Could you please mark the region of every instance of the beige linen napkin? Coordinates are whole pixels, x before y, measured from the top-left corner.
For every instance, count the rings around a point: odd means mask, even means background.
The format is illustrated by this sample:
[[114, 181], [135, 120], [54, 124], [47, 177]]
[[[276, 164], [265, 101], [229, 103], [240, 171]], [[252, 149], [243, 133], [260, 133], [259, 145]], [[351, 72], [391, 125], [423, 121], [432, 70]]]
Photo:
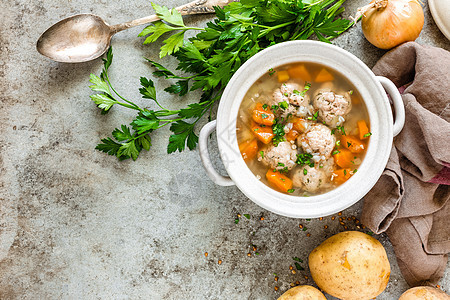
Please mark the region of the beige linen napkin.
[[408, 42], [390, 51], [379, 60], [373, 69], [375, 74], [387, 77], [403, 90], [402, 96], [406, 112], [405, 126], [401, 133], [395, 138], [389, 161], [383, 174], [375, 186], [365, 197], [361, 221], [376, 233], [386, 232], [393, 246], [401, 270], [406, 280], [411, 286], [422, 285], [434, 285], [443, 275], [447, 262], [447, 254], [450, 250], [450, 193], [449, 185], [450, 181], [450, 85], [450, 52], [439, 48], [420, 45], [414, 42]]

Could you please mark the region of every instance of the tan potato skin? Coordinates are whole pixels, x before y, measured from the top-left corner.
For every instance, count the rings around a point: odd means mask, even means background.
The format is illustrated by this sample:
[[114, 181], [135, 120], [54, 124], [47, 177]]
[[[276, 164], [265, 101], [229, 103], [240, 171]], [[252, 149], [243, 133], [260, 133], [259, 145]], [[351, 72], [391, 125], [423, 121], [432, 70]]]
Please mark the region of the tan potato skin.
[[410, 289], [405, 292], [400, 296], [399, 300], [449, 300], [450, 296], [446, 294], [446, 293], [439, 289], [427, 286], [422, 286], [418, 287], [415, 287]]
[[290, 289], [283, 294], [277, 299], [279, 300], [326, 300], [326, 297], [317, 289], [311, 286], [305, 285], [301, 286], [298, 286]]
[[364, 233], [355, 231], [346, 231], [335, 235], [329, 238], [311, 252], [309, 256], [309, 267], [313, 278], [317, 285], [325, 292], [340, 299], [349, 300], [357, 300], [372, 299], [382, 293], [386, 287], [389, 280], [390, 272], [390, 265], [384, 248], [378, 240]]

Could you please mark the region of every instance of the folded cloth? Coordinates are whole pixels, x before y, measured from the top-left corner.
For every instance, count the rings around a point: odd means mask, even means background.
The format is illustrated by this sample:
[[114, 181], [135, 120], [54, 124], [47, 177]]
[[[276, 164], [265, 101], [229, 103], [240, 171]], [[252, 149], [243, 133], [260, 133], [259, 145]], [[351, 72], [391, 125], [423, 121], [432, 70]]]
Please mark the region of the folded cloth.
[[413, 41], [399, 46], [384, 55], [373, 68], [373, 73], [389, 78], [399, 87], [404, 87], [402, 98], [405, 106], [406, 120], [403, 130], [394, 140], [394, 145], [386, 168], [376, 185], [365, 197], [361, 219], [363, 223], [376, 233], [386, 232], [394, 248], [399, 266], [408, 284], [412, 286], [423, 285], [435, 285], [443, 275], [447, 262], [447, 255], [450, 251], [450, 174], [449, 170], [450, 160], [450, 52], [439, 48], [419, 45]]

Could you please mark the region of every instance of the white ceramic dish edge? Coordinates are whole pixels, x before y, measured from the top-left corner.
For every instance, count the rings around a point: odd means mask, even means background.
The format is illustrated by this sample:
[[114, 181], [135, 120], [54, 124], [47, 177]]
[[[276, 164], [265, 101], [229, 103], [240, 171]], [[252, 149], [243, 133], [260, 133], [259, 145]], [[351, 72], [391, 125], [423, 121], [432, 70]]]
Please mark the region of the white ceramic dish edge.
[[[315, 41], [292, 41], [273, 46], [257, 54], [244, 64], [233, 76], [224, 92], [219, 106], [217, 120], [207, 124], [200, 133], [199, 147], [202, 160], [209, 176], [216, 184], [227, 186], [235, 184], [244, 194], [261, 207], [281, 215], [298, 218], [309, 218], [329, 215], [345, 209], [360, 200], [373, 186], [381, 175], [389, 157], [393, 136], [400, 132], [404, 123], [404, 109], [401, 97], [394, 84], [385, 78], [375, 76], [367, 66], [357, 58], [348, 52], [338, 47]], [[236, 121], [240, 103], [251, 85], [272, 67], [276, 67], [298, 61], [310, 61], [324, 64], [340, 72], [350, 80], [358, 89], [364, 99], [369, 112], [372, 136], [363, 164], [358, 168], [358, 172], [346, 183], [325, 194], [309, 197], [298, 197], [277, 192], [259, 181], [249, 169], [241, 157], [236, 138]], [[215, 130], [216, 124], [219, 150], [223, 162], [230, 178], [219, 175], [214, 169], [210, 161], [207, 146], [207, 139], [210, 133]], [[393, 118], [388, 99], [384, 90], [383, 85], [393, 100], [396, 113], [396, 122], [393, 126]]]

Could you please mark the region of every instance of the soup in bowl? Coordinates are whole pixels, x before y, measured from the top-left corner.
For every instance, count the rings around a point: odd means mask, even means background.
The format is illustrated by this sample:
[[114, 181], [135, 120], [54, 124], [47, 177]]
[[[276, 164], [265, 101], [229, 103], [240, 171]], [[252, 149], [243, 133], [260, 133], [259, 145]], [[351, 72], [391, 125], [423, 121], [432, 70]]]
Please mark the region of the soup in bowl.
[[[404, 109], [401, 97], [395, 85], [389, 79], [375, 76], [367, 66], [352, 54], [336, 46], [314, 41], [292, 41], [270, 47], [257, 54], [248, 61], [233, 75], [222, 96], [216, 120], [205, 125], [200, 132], [199, 141], [200, 157], [208, 175], [217, 185], [228, 186], [235, 185], [249, 198], [260, 206], [280, 215], [299, 218], [309, 218], [329, 215], [347, 208], [362, 198], [373, 186], [382, 174], [388, 160], [394, 136], [400, 132], [404, 123]], [[229, 177], [221, 175], [215, 170], [208, 153], [208, 137], [216, 130], [219, 152]], [[387, 93], [391, 96], [395, 110], [395, 123]]]
[[356, 173], [364, 158], [371, 135], [367, 109], [357, 89], [342, 75], [326, 66], [307, 62], [286, 65], [270, 70], [253, 84], [246, 94], [241, 104], [237, 121], [237, 139], [242, 157], [250, 169], [261, 182], [281, 192], [299, 196], [310, 196], [327, 192], [344, 183]]

